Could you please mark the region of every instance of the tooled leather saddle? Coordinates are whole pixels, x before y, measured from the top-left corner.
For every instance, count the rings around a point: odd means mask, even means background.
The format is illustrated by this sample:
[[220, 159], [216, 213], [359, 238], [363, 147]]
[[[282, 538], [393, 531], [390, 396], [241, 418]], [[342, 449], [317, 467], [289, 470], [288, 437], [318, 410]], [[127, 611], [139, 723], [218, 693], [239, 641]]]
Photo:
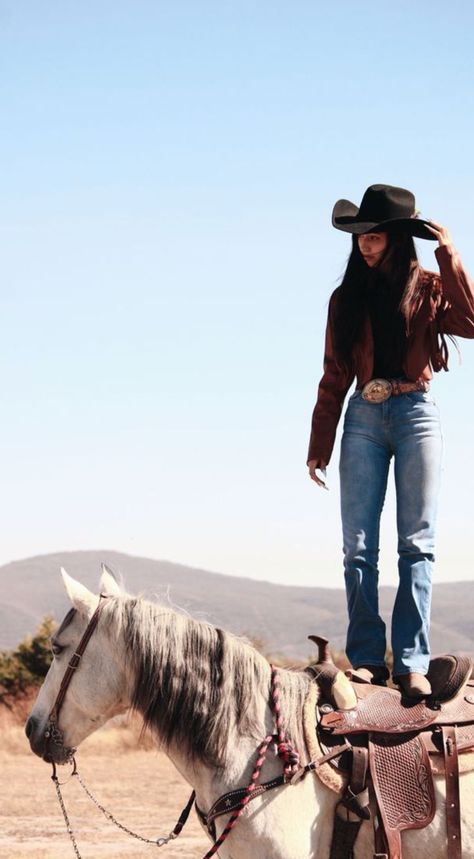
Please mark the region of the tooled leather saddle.
[[[473, 662], [467, 657], [439, 657], [434, 663], [432, 674], [436, 677], [437, 669], [446, 679], [446, 664], [450, 665], [449, 680], [440, 688], [429, 698], [416, 701], [407, 700], [395, 689], [358, 682], [351, 682], [358, 703], [355, 708], [339, 710], [331, 693], [330, 670], [321, 683], [321, 667], [329, 665], [328, 650], [320, 649], [319, 663], [306, 669], [317, 677], [320, 693], [316, 716], [316, 728], [320, 747], [327, 754], [342, 742], [344, 749], [330, 764], [347, 777], [347, 787], [336, 808], [330, 859], [350, 859], [361, 823], [372, 815], [369, 809], [371, 798], [376, 806], [374, 859], [402, 859], [401, 833], [405, 830], [423, 828], [433, 820], [436, 809], [433, 773], [430, 757], [438, 772], [442, 761], [446, 783], [446, 854], [449, 859], [462, 859], [461, 825], [459, 787], [460, 757], [463, 753], [474, 750], [474, 680], [471, 676]], [[314, 638], [318, 643], [325, 640]]]

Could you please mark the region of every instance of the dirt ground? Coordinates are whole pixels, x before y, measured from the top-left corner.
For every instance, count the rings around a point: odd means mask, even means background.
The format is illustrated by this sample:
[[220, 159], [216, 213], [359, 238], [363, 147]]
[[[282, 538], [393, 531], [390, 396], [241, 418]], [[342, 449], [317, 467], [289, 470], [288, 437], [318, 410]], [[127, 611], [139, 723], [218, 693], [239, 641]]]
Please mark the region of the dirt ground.
[[[89, 788], [99, 801], [123, 824], [138, 833], [151, 838], [167, 835], [173, 827], [190, 794], [190, 789], [163, 754], [151, 748], [137, 748], [137, 733], [129, 728], [114, 727], [103, 729], [83, 744], [77, 756], [78, 768]], [[58, 802], [54, 785], [50, 778], [51, 768], [31, 753], [22, 728], [18, 726], [6, 726], [0, 721], [0, 859], [67, 859], [75, 855]], [[83, 792], [75, 778], [61, 789], [82, 859], [141, 857], [145, 859], [158, 855], [165, 859], [200, 859], [211, 846], [193, 811], [180, 837], [157, 854], [156, 846], [142, 844], [119, 830], [103, 816]], [[70, 768], [60, 767], [59, 772], [61, 781], [67, 777]]]

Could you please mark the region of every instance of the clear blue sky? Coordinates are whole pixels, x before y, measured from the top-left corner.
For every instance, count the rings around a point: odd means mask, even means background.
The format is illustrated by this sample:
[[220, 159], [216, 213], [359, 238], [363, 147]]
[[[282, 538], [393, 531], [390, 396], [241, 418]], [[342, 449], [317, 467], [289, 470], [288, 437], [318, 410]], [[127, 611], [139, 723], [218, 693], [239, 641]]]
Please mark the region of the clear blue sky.
[[[307, 477], [305, 464], [310, 418], [321, 369], [323, 334], [328, 298], [344, 267], [350, 240], [330, 227], [331, 206], [341, 196], [358, 202], [369, 183], [385, 182], [413, 189], [422, 213], [449, 226], [466, 264], [474, 273], [473, 86], [472, 40], [474, 8], [470, 2], [369, 2], [161, 0], [0, 0], [0, 213], [2, 304], [1, 347], [1, 562], [54, 550], [106, 548], [291, 584], [342, 586], [336, 454], [329, 469], [330, 493], [321, 492]], [[450, 373], [433, 385], [444, 421], [446, 455], [439, 535], [437, 580], [470, 578], [472, 567], [472, 457], [474, 342], [463, 341], [461, 367], [453, 351]], [[381, 578], [389, 584], [396, 580], [393, 492], [386, 504]], [[418, 242], [423, 264], [435, 267], [432, 243]]]

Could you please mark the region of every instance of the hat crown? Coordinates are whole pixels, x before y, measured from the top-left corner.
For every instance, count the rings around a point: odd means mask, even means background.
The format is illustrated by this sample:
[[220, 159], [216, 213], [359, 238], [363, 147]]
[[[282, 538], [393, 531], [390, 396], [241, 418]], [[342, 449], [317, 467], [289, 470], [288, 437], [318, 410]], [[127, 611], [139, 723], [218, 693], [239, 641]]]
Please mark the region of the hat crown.
[[393, 219], [414, 217], [415, 211], [415, 196], [408, 190], [394, 186], [377, 184], [369, 187], [364, 194], [358, 214], [358, 220], [370, 222], [379, 223]]

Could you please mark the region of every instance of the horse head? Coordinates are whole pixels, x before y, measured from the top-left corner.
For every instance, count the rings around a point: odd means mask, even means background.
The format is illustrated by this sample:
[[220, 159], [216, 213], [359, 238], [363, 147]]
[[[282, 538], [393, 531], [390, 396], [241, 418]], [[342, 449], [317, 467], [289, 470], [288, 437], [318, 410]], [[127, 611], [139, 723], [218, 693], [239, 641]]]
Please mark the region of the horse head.
[[[99, 622], [101, 609], [106, 610], [106, 602], [123, 594], [116, 580], [104, 565], [100, 583], [100, 598], [62, 570], [63, 581], [72, 606], [51, 641], [54, 658], [38, 695], [25, 729], [33, 752], [49, 762], [64, 763], [69, 760], [80, 743], [113, 716], [125, 712], [130, 702], [123, 697], [126, 684], [123, 645], [111, 636], [106, 624]], [[83, 643], [82, 653], [78, 653]]]

